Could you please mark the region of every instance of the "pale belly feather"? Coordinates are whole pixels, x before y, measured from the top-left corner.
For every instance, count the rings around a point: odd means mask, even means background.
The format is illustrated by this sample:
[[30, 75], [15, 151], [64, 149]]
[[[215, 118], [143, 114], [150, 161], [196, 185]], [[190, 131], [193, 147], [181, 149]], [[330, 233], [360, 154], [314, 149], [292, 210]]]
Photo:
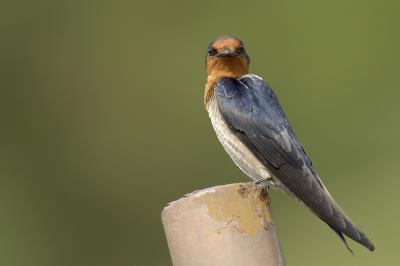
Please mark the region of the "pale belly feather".
[[238, 167], [247, 175], [256, 181], [260, 181], [260, 180], [272, 182], [271, 175], [266, 168], [253, 154], [240, 140], [235, 134], [233, 134], [223, 119], [218, 107], [216, 101], [213, 96], [209, 101], [207, 109], [214, 129], [219, 140], [228, 154]]

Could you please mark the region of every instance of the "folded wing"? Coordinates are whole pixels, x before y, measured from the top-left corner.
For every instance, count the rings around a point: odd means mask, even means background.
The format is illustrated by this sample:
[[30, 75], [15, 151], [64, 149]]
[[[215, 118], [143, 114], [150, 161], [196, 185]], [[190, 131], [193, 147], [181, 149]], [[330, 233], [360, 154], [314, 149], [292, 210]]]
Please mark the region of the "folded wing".
[[222, 78], [217, 82], [215, 92], [217, 103], [223, 118], [230, 128], [239, 138], [268, 169], [280, 183], [324, 221], [336, 232], [347, 245], [342, 234], [344, 234], [373, 251], [374, 247], [363, 232], [359, 231], [334, 201], [318, 176], [312, 164], [290, 126], [272, 89], [259, 77], [252, 75], [246, 75], [239, 79], [229, 78]]

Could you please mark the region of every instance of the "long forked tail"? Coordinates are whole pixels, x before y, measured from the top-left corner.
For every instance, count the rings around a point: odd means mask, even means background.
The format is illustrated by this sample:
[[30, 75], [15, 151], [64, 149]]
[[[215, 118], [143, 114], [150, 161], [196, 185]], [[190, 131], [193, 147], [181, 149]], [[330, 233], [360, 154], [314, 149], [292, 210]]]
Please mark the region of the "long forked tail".
[[346, 241], [343, 235], [345, 235], [364, 246], [371, 251], [374, 251], [375, 248], [373, 244], [363, 232], [357, 228], [355, 224], [353, 223], [339, 206], [327, 192], [328, 200], [329, 204], [332, 209], [332, 215], [328, 219], [324, 219], [327, 217], [321, 217], [321, 215], [317, 213], [318, 216], [323, 220], [335, 231], [351, 253], [353, 252]]
[[359, 243], [371, 251], [374, 251], [375, 248], [373, 244], [364, 233], [359, 230], [353, 223], [347, 219], [346, 219], [344, 223], [346, 224], [341, 230], [334, 227], [330, 224], [328, 223], [329, 226], [336, 232], [347, 248], [351, 253], [353, 253], [352, 249], [349, 246], [345, 238], [344, 239], [344, 235], [346, 235], [355, 241]]
[[[372, 243], [364, 233], [356, 227], [356, 226], [334, 200], [324, 185], [316, 179], [306, 178], [313, 184], [308, 186], [303, 183], [299, 182], [287, 182], [279, 187], [304, 204], [315, 214], [335, 231], [352, 254], [352, 251], [343, 235], [345, 235], [364, 246], [372, 252], [375, 248]], [[293, 181], [293, 179], [289, 180]]]
[[[329, 225], [332, 230], [337, 234], [348, 250], [354, 255], [354, 253], [352, 249], [350, 247], [345, 238], [343, 233], [342, 232], [335, 229], [331, 226]], [[375, 248], [369, 240], [369, 243], [363, 243], [362, 245], [366, 247], [370, 250], [373, 251]]]

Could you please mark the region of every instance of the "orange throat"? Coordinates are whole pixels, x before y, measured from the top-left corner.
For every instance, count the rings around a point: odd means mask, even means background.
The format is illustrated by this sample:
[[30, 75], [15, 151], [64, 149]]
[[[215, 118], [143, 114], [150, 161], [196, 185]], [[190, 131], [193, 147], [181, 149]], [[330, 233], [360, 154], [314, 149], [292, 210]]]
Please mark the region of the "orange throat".
[[207, 72], [208, 76], [207, 78], [207, 82], [205, 86], [204, 99], [204, 103], [207, 108], [210, 99], [213, 97], [215, 88], [215, 83], [220, 79], [224, 77], [238, 78], [244, 75], [248, 74], [249, 66], [248, 60], [244, 58], [212, 58], [207, 60]]

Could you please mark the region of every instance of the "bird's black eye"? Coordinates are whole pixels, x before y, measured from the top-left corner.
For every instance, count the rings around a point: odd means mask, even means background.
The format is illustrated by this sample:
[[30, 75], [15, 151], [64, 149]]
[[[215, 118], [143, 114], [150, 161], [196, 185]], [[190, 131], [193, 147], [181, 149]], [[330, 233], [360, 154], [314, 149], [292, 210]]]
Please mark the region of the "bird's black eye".
[[245, 52], [245, 50], [243, 46], [241, 46], [237, 49], [237, 53], [240, 54], [244, 54]]
[[210, 56], [214, 56], [217, 52], [214, 48], [210, 47], [208, 49], [208, 55]]

